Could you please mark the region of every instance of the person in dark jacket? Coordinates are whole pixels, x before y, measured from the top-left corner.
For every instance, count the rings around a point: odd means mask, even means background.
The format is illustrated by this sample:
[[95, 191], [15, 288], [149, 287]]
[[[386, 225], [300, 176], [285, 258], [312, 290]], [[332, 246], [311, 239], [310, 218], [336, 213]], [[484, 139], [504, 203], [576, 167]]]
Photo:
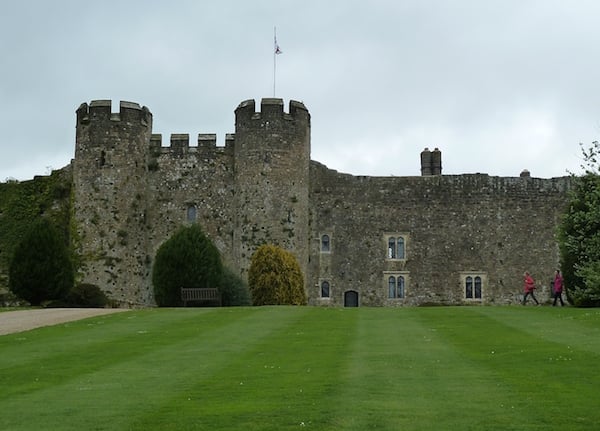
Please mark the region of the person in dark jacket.
[[562, 276], [560, 270], [557, 269], [555, 273], [553, 285], [553, 296], [554, 300], [553, 302], [553, 306], [557, 306], [557, 300], [559, 299], [560, 300], [561, 306], [565, 306], [562, 298], [562, 293], [564, 285], [564, 281]]
[[533, 299], [537, 305], [540, 305], [537, 299], [534, 294], [535, 286], [535, 282], [532, 276], [526, 271], [524, 274], [524, 295], [522, 303], [524, 305], [526, 304], [527, 298], [530, 294]]

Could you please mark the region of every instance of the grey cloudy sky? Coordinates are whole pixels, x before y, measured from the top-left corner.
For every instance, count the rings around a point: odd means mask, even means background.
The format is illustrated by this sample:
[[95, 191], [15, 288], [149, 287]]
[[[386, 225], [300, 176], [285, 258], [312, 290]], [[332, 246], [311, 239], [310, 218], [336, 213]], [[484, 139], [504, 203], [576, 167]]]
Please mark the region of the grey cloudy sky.
[[344, 1], [232, 0], [198, 1], [105, 0], [101, 2], [4, 0], [0, 17], [0, 40], [2, 63], [0, 70], [0, 182], [12, 177], [22, 181], [67, 165], [74, 154], [76, 108], [82, 103], [97, 99], [112, 99], [115, 112], [121, 99], [147, 106], [154, 115], [153, 133], [162, 133], [164, 146], [172, 133], [190, 133], [192, 143], [198, 133], [216, 133], [221, 146], [227, 133], [234, 132], [234, 110], [241, 101], [273, 96], [273, 27], [283, 54], [277, 56], [276, 97], [303, 101], [312, 115], [312, 158], [338, 171], [361, 175], [419, 175], [419, 153], [426, 147], [439, 147], [443, 155], [443, 174], [478, 173], [514, 177], [527, 168], [536, 177], [553, 177], [580, 171], [580, 143], [589, 144], [600, 136], [600, 29], [600, 2], [595, 0], [399, 0]]

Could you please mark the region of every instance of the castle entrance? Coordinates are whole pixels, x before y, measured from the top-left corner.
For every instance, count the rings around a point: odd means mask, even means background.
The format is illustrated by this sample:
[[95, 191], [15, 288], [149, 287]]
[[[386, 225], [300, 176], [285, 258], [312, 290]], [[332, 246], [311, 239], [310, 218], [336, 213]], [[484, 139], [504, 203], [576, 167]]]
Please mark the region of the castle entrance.
[[344, 307], [358, 307], [358, 292], [354, 291], [346, 291], [344, 294]]

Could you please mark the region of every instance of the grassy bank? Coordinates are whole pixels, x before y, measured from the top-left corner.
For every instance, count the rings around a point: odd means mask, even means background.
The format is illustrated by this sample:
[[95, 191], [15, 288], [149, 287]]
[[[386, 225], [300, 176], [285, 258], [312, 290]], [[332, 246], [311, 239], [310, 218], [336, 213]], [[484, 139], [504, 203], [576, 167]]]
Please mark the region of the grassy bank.
[[597, 405], [600, 392], [600, 310], [544, 307], [473, 307], [328, 309], [307, 307], [262, 307], [219, 309], [149, 309], [111, 315], [0, 337], [0, 429], [123, 430], [288, 430], [304, 428], [323, 430], [445, 430], [590, 430], [600, 421]]

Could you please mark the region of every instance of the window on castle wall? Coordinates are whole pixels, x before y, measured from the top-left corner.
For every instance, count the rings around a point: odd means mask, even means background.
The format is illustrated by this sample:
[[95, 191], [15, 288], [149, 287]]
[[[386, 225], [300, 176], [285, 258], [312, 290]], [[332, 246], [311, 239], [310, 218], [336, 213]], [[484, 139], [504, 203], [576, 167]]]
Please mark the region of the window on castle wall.
[[399, 276], [398, 279], [398, 298], [404, 298], [405, 294], [405, 280], [403, 276]]
[[404, 259], [405, 250], [404, 245], [404, 238], [400, 237], [398, 237], [397, 240], [396, 248], [397, 252], [397, 259]]
[[479, 276], [467, 276], [465, 279], [465, 299], [482, 299], [482, 278]]
[[391, 298], [395, 298], [396, 296], [397, 289], [396, 286], [396, 279], [394, 276], [390, 276], [388, 280], [388, 297]]
[[387, 253], [387, 259], [405, 259], [405, 242], [404, 238], [400, 236], [399, 237], [391, 236], [388, 238]]
[[388, 279], [388, 298], [393, 299], [400, 299], [404, 298], [405, 294], [405, 278], [399, 274], [399, 276], [391, 275]]
[[330, 252], [330, 239], [329, 235], [325, 234], [326, 235], [322, 235], [321, 240], [321, 252]]
[[106, 161], [106, 153], [103, 149], [101, 152], [100, 158], [98, 161], [98, 167], [102, 167], [105, 165]]
[[190, 222], [195, 222], [197, 218], [197, 207], [192, 205], [187, 208], [187, 221]]
[[321, 286], [321, 298], [329, 298], [330, 296], [330, 285], [328, 281], [322, 281]]
[[473, 298], [473, 279], [471, 276], [467, 276], [465, 282], [465, 297], [471, 299], [469, 298]]

